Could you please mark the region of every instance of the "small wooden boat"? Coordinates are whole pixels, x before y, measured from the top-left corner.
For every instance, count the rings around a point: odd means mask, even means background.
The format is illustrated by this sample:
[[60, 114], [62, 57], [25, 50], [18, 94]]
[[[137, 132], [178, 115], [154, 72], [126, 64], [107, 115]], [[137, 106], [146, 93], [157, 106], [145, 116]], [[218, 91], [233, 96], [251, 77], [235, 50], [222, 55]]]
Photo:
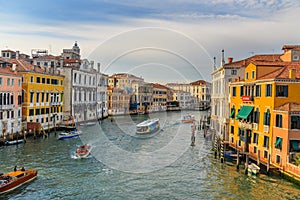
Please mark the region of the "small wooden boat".
[[7, 173], [0, 176], [0, 194], [8, 192], [17, 188], [26, 183], [31, 181], [35, 178], [37, 177], [37, 172], [38, 171], [30, 169], [32, 170], [26, 170], [22, 171], [20, 170]]
[[195, 116], [190, 114], [186, 114], [188, 115], [183, 115], [181, 119], [181, 122], [186, 123], [191, 123], [195, 121]]
[[22, 139], [18, 139], [20, 140], [5, 141], [5, 145], [12, 145], [22, 143], [25, 141]]
[[59, 133], [58, 138], [60, 140], [71, 138], [77, 137], [80, 136], [81, 132], [82, 131], [75, 129], [77, 130], [74, 130], [69, 132], [65, 132]]
[[78, 146], [78, 147], [75, 153], [77, 157], [81, 158], [85, 158], [89, 156], [92, 148], [91, 145], [85, 144], [86, 145], [82, 145]]
[[259, 174], [260, 168], [260, 167], [253, 163], [252, 162], [249, 166], [248, 164], [248, 174], [255, 175]]
[[139, 134], [147, 134], [152, 133], [158, 130], [160, 127], [159, 119], [157, 118], [153, 118], [155, 119], [149, 119], [142, 122], [136, 125], [136, 133]]

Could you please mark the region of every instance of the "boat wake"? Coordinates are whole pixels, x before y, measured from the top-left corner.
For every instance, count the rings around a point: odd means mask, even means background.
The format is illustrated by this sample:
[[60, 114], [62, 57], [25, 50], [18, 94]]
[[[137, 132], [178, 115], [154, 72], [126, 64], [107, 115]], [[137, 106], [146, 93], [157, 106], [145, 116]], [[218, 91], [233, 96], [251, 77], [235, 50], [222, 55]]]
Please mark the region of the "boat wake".
[[82, 157], [75, 155], [77, 154], [72, 154], [71, 157], [71, 159], [76, 159], [74, 160], [81, 159], [85, 159], [92, 158], [92, 155], [90, 155], [86, 157]]

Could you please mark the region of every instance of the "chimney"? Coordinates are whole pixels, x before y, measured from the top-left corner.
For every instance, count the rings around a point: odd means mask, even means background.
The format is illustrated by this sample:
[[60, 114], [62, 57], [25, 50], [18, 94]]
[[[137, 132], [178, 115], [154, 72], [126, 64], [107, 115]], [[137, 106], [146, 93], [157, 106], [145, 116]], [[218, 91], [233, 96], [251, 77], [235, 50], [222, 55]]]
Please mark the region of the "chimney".
[[91, 65], [91, 69], [95, 68], [94, 67], [94, 61], [90, 61]]
[[232, 57], [228, 57], [228, 63], [232, 63], [233, 59]]
[[63, 57], [60, 57], [60, 67], [62, 68], [64, 64], [64, 60]]
[[16, 64], [13, 64], [12, 67], [12, 71], [15, 71], [16, 69]]
[[18, 51], [16, 51], [16, 60], [20, 59], [19, 58], [19, 56], [20, 52]]
[[222, 49], [221, 62], [221, 66], [224, 66], [225, 62], [224, 57], [224, 49]]
[[101, 70], [100, 66], [100, 63], [97, 63], [98, 72], [100, 73], [100, 68]]
[[296, 69], [290, 69], [289, 72], [289, 78], [291, 79], [295, 79], [296, 77]]
[[218, 69], [216, 67], [216, 57], [212, 58], [214, 59], [214, 63], [213, 66], [214, 70]]

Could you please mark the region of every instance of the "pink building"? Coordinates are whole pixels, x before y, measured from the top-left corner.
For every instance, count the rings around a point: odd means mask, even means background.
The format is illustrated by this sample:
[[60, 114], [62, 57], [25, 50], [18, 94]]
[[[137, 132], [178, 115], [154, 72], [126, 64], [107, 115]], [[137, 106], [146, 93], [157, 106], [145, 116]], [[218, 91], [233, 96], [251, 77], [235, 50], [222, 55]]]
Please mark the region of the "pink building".
[[15, 72], [15, 66], [8, 63], [6, 61], [0, 60], [0, 131], [0, 137], [5, 137], [11, 134], [21, 132], [21, 128], [22, 112], [21, 106], [22, 102], [22, 77]]

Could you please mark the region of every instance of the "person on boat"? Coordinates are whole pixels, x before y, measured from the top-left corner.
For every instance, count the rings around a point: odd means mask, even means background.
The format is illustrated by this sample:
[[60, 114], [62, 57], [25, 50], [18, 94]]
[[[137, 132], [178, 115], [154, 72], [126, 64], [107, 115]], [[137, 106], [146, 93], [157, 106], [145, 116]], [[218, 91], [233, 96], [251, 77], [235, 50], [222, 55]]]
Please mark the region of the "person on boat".
[[21, 169], [21, 171], [25, 171], [24, 165]]
[[15, 173], [17, 170], [17, 166], [15, 166], [14, 169]]

